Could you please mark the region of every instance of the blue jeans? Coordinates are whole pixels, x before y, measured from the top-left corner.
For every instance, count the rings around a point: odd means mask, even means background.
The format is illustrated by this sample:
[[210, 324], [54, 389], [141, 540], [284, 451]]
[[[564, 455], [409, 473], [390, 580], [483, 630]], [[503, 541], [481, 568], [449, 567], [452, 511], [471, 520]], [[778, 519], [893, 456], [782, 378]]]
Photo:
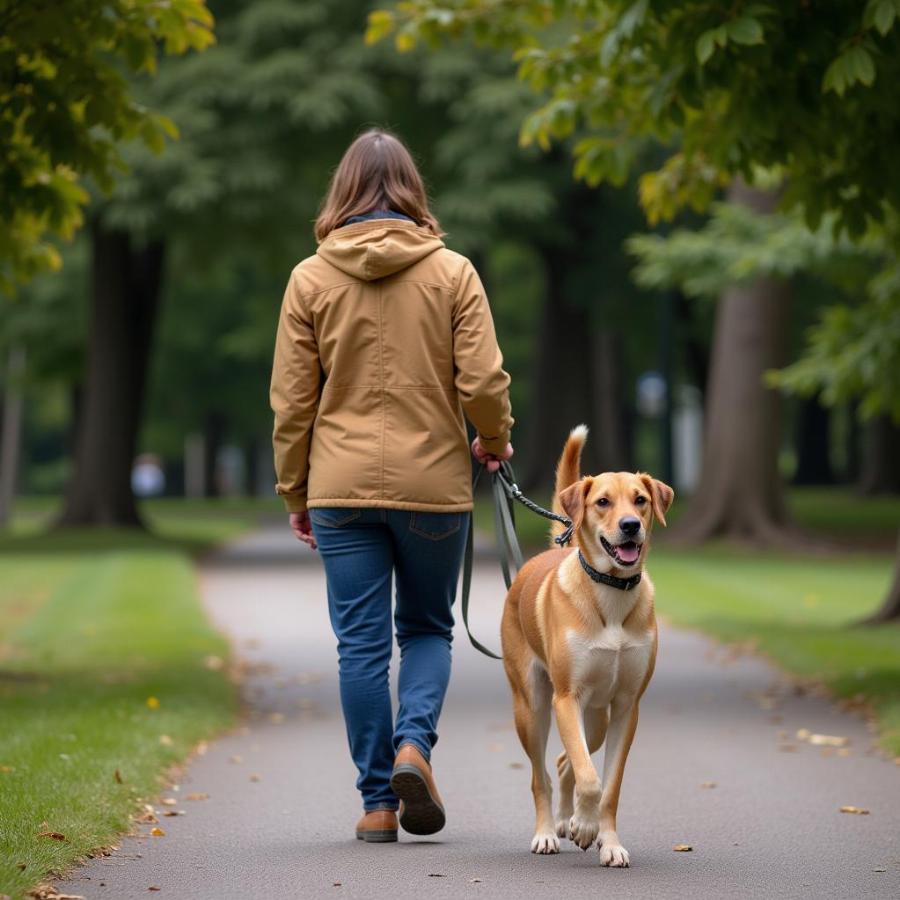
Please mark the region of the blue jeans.
[[[325, 568], [330, 618], [338, 643], [341, 700], [352, 758], [359, 772], [357, 783], [366, 810], [399, 807], [389, 783], [394, 757], [401, 744], [413, 744], [428, 758], [437, 738], [437, 724], [449, 680], [453, 620], [452, 610], [470, 513], [413, 512], [395, 509], [330, 507], [310, 509], [310, 518]], [[392, 578], [395, 573], [397, 586], [394, 624], [400, 650], [399, 707], [395, 723], [392, 712], [388, 675], [393, 646], [391, 615]]]

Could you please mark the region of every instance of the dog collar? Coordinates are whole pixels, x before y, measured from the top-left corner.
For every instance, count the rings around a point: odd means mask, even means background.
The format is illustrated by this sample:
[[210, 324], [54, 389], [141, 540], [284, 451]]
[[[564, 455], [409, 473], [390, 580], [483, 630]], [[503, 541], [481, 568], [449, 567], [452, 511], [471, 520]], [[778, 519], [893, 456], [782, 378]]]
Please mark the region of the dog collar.
[[600, 583], [625, 591], [629, 591], [641, 582], [642, 575], [640, 572], [628, 578], [622, 578], [605, 573], [600, 572], [591, 566], [579, 549], [578, 554], [578, 559], [585, 572], [596, 582]]

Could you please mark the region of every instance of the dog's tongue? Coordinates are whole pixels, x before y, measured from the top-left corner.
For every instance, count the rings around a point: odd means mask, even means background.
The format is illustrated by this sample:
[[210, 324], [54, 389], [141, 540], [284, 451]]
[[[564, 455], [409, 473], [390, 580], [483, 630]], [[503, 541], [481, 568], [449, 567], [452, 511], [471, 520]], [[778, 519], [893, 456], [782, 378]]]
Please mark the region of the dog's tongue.
[[638, 545], [632, 542], [617, 546], [616, 552], [620, 560], [625, 563], [633, 563], [637, 561], [640, 553], [640, 549]]

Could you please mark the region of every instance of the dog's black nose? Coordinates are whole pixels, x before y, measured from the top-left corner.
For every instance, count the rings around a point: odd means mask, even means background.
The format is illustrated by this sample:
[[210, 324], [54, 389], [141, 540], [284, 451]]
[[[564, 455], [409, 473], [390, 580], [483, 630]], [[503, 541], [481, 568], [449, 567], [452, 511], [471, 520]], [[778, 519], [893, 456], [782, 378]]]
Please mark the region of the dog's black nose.
[[622, 533], [629, 536], [637, 534], [641, 526], [641, 522], [639, 518], [635, 517], [624, 517], [619, 522], [619, 526]]

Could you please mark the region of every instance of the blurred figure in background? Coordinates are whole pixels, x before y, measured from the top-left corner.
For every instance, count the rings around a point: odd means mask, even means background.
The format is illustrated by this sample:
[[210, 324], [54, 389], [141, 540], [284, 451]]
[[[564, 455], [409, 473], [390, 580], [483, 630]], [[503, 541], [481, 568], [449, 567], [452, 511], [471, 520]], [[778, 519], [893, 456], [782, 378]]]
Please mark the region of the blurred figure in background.
[[[356, 827], [357, 838], [371, 842], [396, 841], [398, 824], [412, 834], [430, 834], [442, 829], [446, 817], [429, 762], [449, 678], [454, 596], [472, 507], [471, 468], [463, 412], [478, 432], [470, 451], [491, 469], [512, 455], [509, 386], [483, 287], [470, 260], [445, 248], [439, 224], [429, 209], [423, 181], [406, 146], [390, 133], [372, 129], [355, 140], [337, 167], [316, 223], [317, 253], [295, 267], [285, 293], [277, 334], [271, 387], [277, 491], [283, 497], [297, 538], [322, 554], [327, 579], [329, 612], [338, 643], [342, 705], [365, 814]], [[398, 583], [394, 621], [400, 651], [399, 710], [393, 719], [388, 676], [392, 647], [392, 578]]]

